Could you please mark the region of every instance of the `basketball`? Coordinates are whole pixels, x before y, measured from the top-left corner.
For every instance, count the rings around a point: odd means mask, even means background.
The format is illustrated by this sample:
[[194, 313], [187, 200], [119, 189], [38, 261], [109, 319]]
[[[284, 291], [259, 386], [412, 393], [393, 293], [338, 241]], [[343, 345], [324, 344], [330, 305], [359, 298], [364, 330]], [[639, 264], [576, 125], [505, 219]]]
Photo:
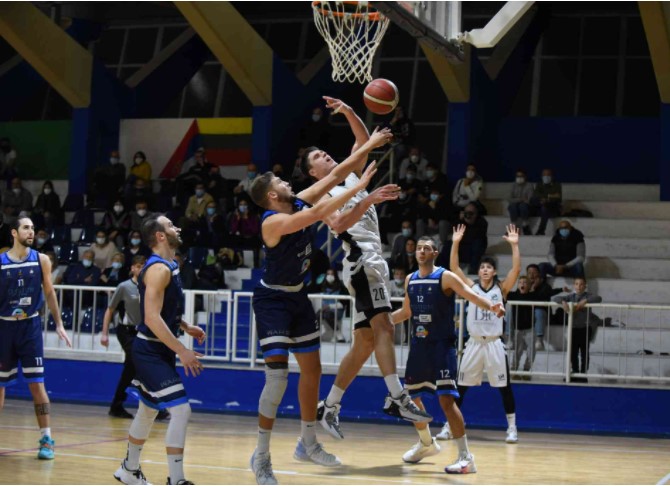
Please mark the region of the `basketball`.
[[393, 111], [399, 102], [399, 97], [398, 90], [394, 83], [386, 79], [373, 79], [365, 88], [364, 93], [364, 102], [367, 108], [372, 112], [379, 115], [384, 115]]

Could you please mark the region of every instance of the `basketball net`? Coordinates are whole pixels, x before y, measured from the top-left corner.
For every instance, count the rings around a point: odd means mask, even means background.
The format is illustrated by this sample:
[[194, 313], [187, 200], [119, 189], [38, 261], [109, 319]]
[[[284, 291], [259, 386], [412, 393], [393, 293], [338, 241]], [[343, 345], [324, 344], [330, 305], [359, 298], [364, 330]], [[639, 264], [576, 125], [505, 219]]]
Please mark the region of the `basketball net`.
[[356, 82], [364, 83], [372, 80], [372, 62], [376, 51], [389, 25], [389, 19], [369, 5], [367, 1], [314, 1], [312, 4], [315, 24], [319, 32], [328, 45], [332, 61], [332, 80], [340, 82]]

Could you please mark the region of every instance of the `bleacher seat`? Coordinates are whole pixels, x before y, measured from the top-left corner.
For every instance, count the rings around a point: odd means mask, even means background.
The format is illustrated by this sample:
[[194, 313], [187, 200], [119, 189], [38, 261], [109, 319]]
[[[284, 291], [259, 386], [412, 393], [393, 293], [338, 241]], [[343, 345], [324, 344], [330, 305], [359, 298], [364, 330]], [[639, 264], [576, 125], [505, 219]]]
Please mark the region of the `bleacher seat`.
[[71, 237], [70, 228], [67, 226], [57, 226], [52, 230], [51, 237], [52, 243], [55, 245], [61, 245], [65, 243], [71, 243]]
[[192, 264], [194, 268], [199, 268], [205, 260], [209, 253], [209, 249], [205, 247], [191, 247], [188, 252], [188, 261]]
[[[66, 330], [71, 330], [73, 322], [73, 314], [72, 309], [68, 308], [61, 308], [61, 314], [63, 325]], [[47, 327], [49, 331], [55, 331], [56, 327], [54, 319], [50, 314], [47, 323]]]
[[78, 245], [67, 241], [58, 246], [57, 256], [59, 263], [67, 264], [72, 263], [79, 261], [79, 256]]
[[88, 226], [81, 229], [80, 235], [77, 241], [80, 243], [91, 244], [95, 241], [98, 228], [94, 226]]

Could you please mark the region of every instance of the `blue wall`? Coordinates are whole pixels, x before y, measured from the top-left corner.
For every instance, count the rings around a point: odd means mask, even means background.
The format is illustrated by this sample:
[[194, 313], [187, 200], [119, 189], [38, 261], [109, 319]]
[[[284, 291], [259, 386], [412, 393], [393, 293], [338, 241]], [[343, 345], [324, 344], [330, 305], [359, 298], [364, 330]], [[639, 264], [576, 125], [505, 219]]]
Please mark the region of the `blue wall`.
[[[659, 390], [578, 386], [543, 385], [524, 383], [513, 385], [517, 404], [517, 423], [521, 429], [651, 435], [670, 437], [670, 415], [667, 408], [670, 403], [670, 390]], [[262, 370], [208, 368], [199, 378], [185, 378], [184, 383], [195, 410], [248, 414], [255, 414], [264, 379]], [[49, 360], [46, 366], [46, 384], [51, 400], [109, 404], [122, 368], [121, 364], [62, 360]], [[342, 413], [345, 433], [353, 420], [397, 422], [382, 413], [383, 400], [387, 390], [382, 379], [375, 377], [359, 377], [353, 383], [344, 398]], [[470, 390], [464, 403], [463, 412], [469, 427], [505, 428], [505, 418], [499, 392], [485, 385]], [[287, 391], [279, 411], [280, 415], [296, 417], [298, 413], [297, 389], [298, 375], [291, 372]], [[26, 385], [20, 383], [6, 390], [9, 397], [29, 397]], [[427, 407], [441, 425], [444, 419], [434, 400], [426, 400]], [[322, 379], [322, 396], [330, 389], [335, 376], [325, 375]]]

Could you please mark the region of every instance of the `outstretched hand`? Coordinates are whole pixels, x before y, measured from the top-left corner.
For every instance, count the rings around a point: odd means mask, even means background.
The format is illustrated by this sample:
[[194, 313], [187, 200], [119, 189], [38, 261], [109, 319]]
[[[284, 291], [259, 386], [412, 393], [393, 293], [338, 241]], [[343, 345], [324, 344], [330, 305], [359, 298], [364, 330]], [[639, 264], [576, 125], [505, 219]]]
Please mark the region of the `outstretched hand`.
[[455, 243], [459, 243], [462, 239], [464, 235], [466, 228], [466, 226], [462, 224], [457, 225], [459, 226], [453, 228], [452, 242]]
[[490, 307], [490, 311], [492, 312], [499, 318], [504, 316], [506, 312], [504, 305], [500, 302], [494, 304]]
[[380, 147], [388, 143], [392, 140], [393, 136], [392, 132], [389, 128], [385, 128], [381, 129], [378, 127], [376, 127], [370, 136], [369, 143], [375, 148]]
[[519, 240], [519, 229], [513, 224], [511, 224], [506, 226], [506, 234], [502, 238], [506, 240], [510, 245], [518, 244]]
[[360, 190], [365, 189], [377, 171], [376, 165], [376, 161], [374, 161], [368, 165], [361, 177], [358, 186]]
[[206, 338], [206, 333], [203, 329], [198, 326], [192, 325], [186, 328], [184, 332], [195, 339], [196, 339], [199, 345], [203, 344]]
[[371, 193], [368, 197], [372, 200], [372, 204], [378, 204], [385, 201], [390, 200], [394, 200], [398, 198], [400, 190], [400, 186], [393, 184], [388, 184], [378, 188]]
[[326, 102], [326, 107], [332, 110], [332, 115], [337, 114], [343, 111], [351, 110], [351, 108], [341, 100], [327, 96], [323, 96], [323, 98]]

